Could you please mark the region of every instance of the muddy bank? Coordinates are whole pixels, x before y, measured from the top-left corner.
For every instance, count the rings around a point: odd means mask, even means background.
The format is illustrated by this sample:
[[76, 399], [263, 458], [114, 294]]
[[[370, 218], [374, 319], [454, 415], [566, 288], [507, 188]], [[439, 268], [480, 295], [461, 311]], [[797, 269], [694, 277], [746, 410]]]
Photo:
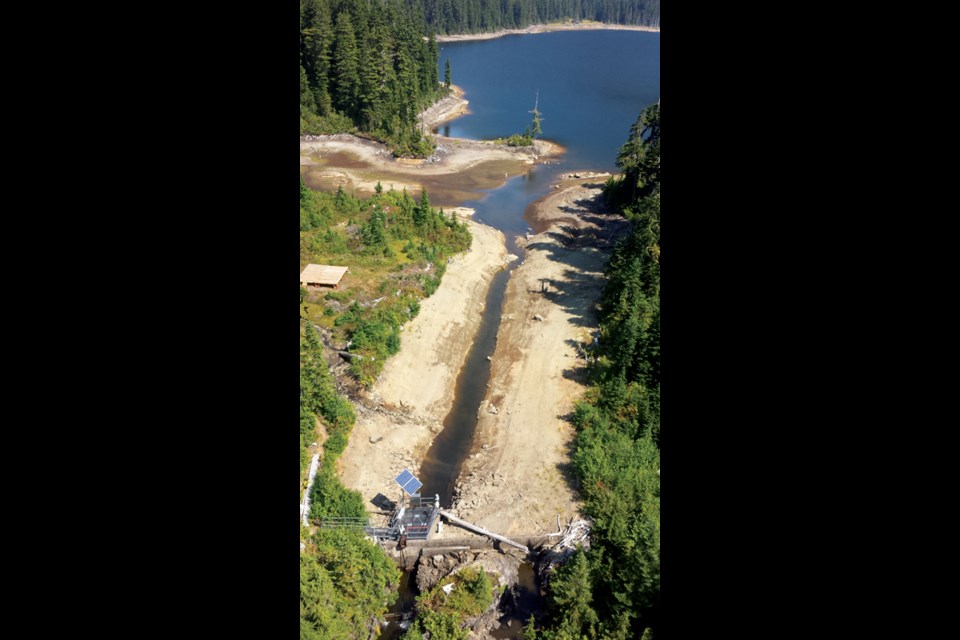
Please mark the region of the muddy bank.
[[[552, 226], [564, 224], [577, 226], [588, 215], [606, 212], [601, 195], [603, 187], [612, 174], [605, 172], [582, 172], [563, 173], [547, 194], [530, 205], [526, 211], [524, 217], [536, 234], [543, 233]], [[524, 244], [528, 239], [522, 239], [519, 243]]]
[[471, 250], [451, 259], [440, 286], [434, 295], [422, 301], [419, 316], [403, 327], [401, 351], [389, 360], [373, 388], [363, 393], [357, 406], [358, 418], [345, 451], [338, 461], [338, 470], [345, 485], [360, 492], [369, 508], [374, 509], [370, 502], [379, 492], [396, 501], [399, 492], [393, 480], [404, 467], [416, 471], [452, 405], [455, 382], [478, 328], [486, 292], [493, 277], [506, 263], [506, 250], [503, 233], [467, 219], [473, 238]]
[[491, 381], [480, 410], [473, 451], [462, 470], [453, 511], [469, 521], [505, 535], [555, 531], [557, 515], [565, 519], [576, 516], [580, 508], [569, 460], [574, 431], [569, 419], [574, 403], [585, 390], [585, 363], [580, 347], [590, 342], [597, 327], [596, 307], [604, 284], [603, 270], [617, 238], [628, 228], [623, 218], [606, 213], [598, 197], [602, 185], [590, 180], [570, 179], [559, 189], [533, 205], [527, 217], [545, 230], [526, 238], [523, 262], [513, 273], [507, 287], [501, 324], [491, 365]]
[[[507, 285], [496, 347], [491, 356], [491, 377], [479, 409], [477, 427], [471, 450], [458, 479], [451, 511], [471, 522], [506, 536], [533, 536], [557, 531], [557, 515], [566, 521], [579, 515], [580, 506], [569, 462], [574, 431], [569, 419], [575, 402], [586, 389], [582, 347], [590, 342], [597, 325], [596, 308], [604, 283], [603, 270], [616, 241], [628, 228], [622, 217], [607, 213], [598, 197], [605, 177], [595, 176], [588, 179], [566, 178], [559, 189], [529, 207], [528, 218], [544, 231], [519, 240], [524, 247], [523, 262], [513, 272]], [[401, 351], [389, 361], [377, 382], [358, 404], [358, 421], [337, 467], [346, 486], [359, 491], [368, 505], [379, 492], [394, 500], [399, 496], [393, 478], [405, 467], [416, 473], [452, 406], [455, 382], [478, 329], [487, 289], [494, 275], [506, 265], [504, 238], [501, 232], [470, 221], [475, 243], [466, 255], [454, 258], [437, 293], [423, 302], [420, 315], [404, 328]], [[452, 526], [432, 539], [463, 538], [465, 532]]]
[[421, 186], [427, 186], [434, 206], [456, 206], [474, 197], [480, 191], [501, 186], [509, 177], [525, 173], [532, 164], [544, 162], [563, 153], [562, 146], [538, 139], [532, 147], [510, 147], [505, 144], [436, 136], [437, 151], [428, 159], [398, 159], [382, 144], [347, 134], [326, 136], [305, 136], [300, 139], [300, 172], [309, 188], [333, 191], [340, 186], [364, 196], [372, 194], [378, 181], [386, 188], [406, 189], [413, 194], [419, 193]]

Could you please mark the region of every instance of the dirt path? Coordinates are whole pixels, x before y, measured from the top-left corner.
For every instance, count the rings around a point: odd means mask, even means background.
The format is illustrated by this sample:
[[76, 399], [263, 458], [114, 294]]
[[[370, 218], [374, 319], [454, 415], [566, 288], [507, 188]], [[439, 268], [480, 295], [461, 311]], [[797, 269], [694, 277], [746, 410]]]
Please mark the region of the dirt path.
[[573, 428], [568, 419], [576, 399], [582, 394], [585, 361], [578, 357], [577, 343], [588, 343], [597, 325], [595, 310], [604, 283], [603, 270], [616, 238], [627, 226], [621, 217], [605, 215], [595, 199], [603, 182], [603, 178], [589, 180], [568, 180], [556, 191], [534, 205], [536, 226], [550, 224], [549, 228], [527, 240], [524, 262], [512, 274], [507, 288], [503, 317], [492, 363], [491, 384], [481, 409], [473, 456], [465, 463], [460, 479], [459, 496], [452, 511], [469, 521], [505, 535], [556, 531], [556, 515], [569, 519], [578, 511], [569, 464]]
[[348, 447], [338, 461], [338, 469], [345, 486], [360, 491], [371, 510], [369, 501], [380, 492], [395, 501], [398, 492], [393, 480], [405, 466], [415, 472], [452, 405], [455, 382], [479, 326], [481, 312], [491, 279], [505, 264], [506, 251], [503, 233], [467, 219], [473, 237], [472, 248], [465, 254], [455, 257], [449, 265], [437, 292], [422, 302], [420, 314], [403, 328], [401, 350], [386, 365], [380, 377], [368, 394], [366, 405], [358, 405], [358, 419], [350, 437]]

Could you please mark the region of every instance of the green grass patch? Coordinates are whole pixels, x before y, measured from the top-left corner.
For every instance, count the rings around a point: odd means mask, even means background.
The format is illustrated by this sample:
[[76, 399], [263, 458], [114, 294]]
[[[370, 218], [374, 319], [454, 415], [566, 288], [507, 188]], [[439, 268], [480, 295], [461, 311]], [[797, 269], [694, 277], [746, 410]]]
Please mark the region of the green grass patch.
[[439, 286], [449, 257], [470, 248], [472, 240], [466, 224], [430, 205], [428, 195], [424, 190], [418, 203], [405, 191], [381, 191], [368, 199], [359, 199], [340, 188], [335, 194], [301, 189], [300, 268], [312, 263], [347, 266], [349, 270], [337, 291], [309, 293], [301, 306], [308, 309], [302, 315], [332, 332], [334, 340], [360, 356], [351, 362], [351, 373], [364, 385], [372, 384], [388, 359], [400, 349], [400, 328], [418, 313], [420, 299], [433, 294]]

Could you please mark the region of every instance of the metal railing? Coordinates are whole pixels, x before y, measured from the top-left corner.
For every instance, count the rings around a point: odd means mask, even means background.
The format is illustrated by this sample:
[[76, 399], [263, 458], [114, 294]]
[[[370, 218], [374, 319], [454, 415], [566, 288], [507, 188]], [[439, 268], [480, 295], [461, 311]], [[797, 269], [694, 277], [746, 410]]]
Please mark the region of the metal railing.
[[369, 520], [364, 518], [346, 517], [328, 517], [320, 519], [319, 525], [321, 529], [363, 528], [368, 526]]
[[428, 496], [410, 496], [408, 507], [415, 508], [424, 508], [431, 507], [435, 508], [439, 507], [438, 498], [435, 494]]

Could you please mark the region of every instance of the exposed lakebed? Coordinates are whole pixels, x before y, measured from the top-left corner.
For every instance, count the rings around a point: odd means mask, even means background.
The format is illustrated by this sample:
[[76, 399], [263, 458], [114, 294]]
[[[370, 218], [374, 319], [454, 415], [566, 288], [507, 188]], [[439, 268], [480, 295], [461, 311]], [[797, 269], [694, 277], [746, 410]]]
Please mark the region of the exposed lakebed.
[[[630, 32], [578, 32], [506, 37], [490, 41], [447, 43], [441, 49], [441, 67], [449, 57], [456, 79], [470, 101], [470, 114], [439, 127], [437, 134], [474, 139], [491, 139], [524, 130], [535, 95], [539, 95], [538, 107], [544, 115], [543, 137], [563, 145], [565, 154], [508, 179], [503, 186], [486, 190], [460, 204], [476, 209], [475, 220], [504, 232], [508, 252], [522, 257], [521, 238], [535, 229], [526, 214], [533, 203], [547, 195], [563, 174], [574, 171], [614, 172], [616, 153], [641, 109], [659, 99], [659, 34]], [[518, 259], [492, 280], [475, 340], [457, 379], [453, 405], [419, 469], [425, 495], [440, 494], [442, 505], [449, 505], [465, 459], [481, 446], [474, 438], [491, 374], [490, 357], [495, 350], [510, 272], [522, 263]], [[530, 564], [521, 563], [513, 590], [512, 607], [488, 633], [497, 638], [519, 638], [526, 619], [539, 608], [539, 585]], [[411, 595], [407, 593], [399, 611], [411, 605]]]

